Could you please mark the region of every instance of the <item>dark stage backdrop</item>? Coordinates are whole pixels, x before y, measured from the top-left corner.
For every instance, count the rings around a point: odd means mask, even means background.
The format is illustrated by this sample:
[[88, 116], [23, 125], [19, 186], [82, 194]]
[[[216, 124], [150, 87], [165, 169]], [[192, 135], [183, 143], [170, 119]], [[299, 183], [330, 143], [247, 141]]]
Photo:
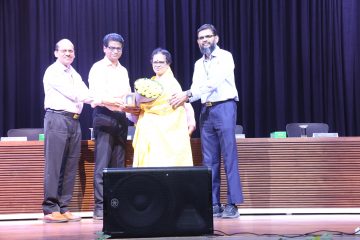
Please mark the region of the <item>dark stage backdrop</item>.
[[[43, 127], [43, 101], [44, 97], [42, 79], [45, 69], [55, 60], [53, 52], [55, 43], [62, 38], [68, 38], [75, 44], [76, 58], [73, 64], [87, 84], [88, 73], [93, 63], [103, 58], [102, 39], [105, 34], [115, 32], [122, 34], [126, 42], [121, 63], [128, 69], [132, 85], [137, 78], [152, 76], [149, 57], [153, 49], [160, 46], [168, 49], [174, 57], [172, 67], [175, 75], [185, 91], [190, 87], [194, 63], [200, 56], [196, 40], [196, 29], [204, 23], [212, 23], [218, 28], [220, 39], [219, 46], [232, 52], [236, 66], [235, 73], [240, 99], [238, 106], [238, 123], [243, 125], [247, 137], [267, 137], [271, 131], [284, 130], [287, 122], [325, 122], [329, 124], [331, 132], [339, 132], [340, 136], [360, 135], [360, 69], [359, 64], [360, 40], [360, 1], [355, 0], [219, 0], [38, 0], [0, 0], [0, 135], [4, 136], [9, 128]], [[91, 125], [91, 108], [86, 106], [81, 117], [84, 138], [88, 137], [88, 129]], [[198, 117], [200, 106], [198, 101], [193, 105]]]

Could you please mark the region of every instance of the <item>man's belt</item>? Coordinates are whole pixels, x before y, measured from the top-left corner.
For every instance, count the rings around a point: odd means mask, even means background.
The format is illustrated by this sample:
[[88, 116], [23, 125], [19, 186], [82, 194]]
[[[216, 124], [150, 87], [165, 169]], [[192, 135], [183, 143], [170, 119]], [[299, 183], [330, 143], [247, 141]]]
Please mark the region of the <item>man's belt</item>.
[[234, 99], [229, 99], [227, 100], [221, 101], [211, 102], [207, 102], [203, 104], [204, 106], [208, 107], [212, 107], [217, 105], [223, 103], [231, 101], [234, 101]]
[[48, 108], [48, 109], [45, 110], [48, 112], [50, 112], [60, 114], [71, 118], [77, 120], [80, 118], [80, 114], [69, 112], [62, 110], [56, 110]]

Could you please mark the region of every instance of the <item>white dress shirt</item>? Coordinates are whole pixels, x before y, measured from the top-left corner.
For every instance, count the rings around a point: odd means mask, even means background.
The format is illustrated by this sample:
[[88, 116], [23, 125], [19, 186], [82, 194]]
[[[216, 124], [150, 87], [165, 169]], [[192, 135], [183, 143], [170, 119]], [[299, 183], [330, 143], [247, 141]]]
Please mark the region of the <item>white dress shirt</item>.
[[[105, 56], [103, 59], [95, 63], [90, 70], [89, 75], [89, 87], [91, 95], [96, 97], [98, 99], [102, 99], [110, 97], [123, 97], [127, 94], [131, 92], [131, 86], [130, 88], [128, 73], [125, 67], [124, 67], [118, 62], [116, 66], [113, 66], [110, 60]], [[98, 104], [98, 106], [103, 106], [102, 104]]]
[[210, 59], [205, 59], [204, 55], [201, 59], [196, 61], [194, 69], [193, 80], [191, 88], [192, 97], [188, 100], [191, 102], [195, 101], [201, 98], [201, 103], [222, 101], [230, 99], [239, 100], [237, 91], [235, 83], [234, 72], [235, 65], [234, 64], [233, 58], [231, 53], [216, 46], [215, 50], [212, 53]]
[[56, 62], [49, 66], [45, 72], [43, 80], [44, 89], [45, 95], [44, 104], [44, 108], [47, 109], [62, 110], [74, 113], [80, 114], [83, 107], [83, 103], [87, 103], [91, 104], [95, 102], [94, 98], [90, 97], [88, 88], [84, 82], [83, 82], [81, 77], [72, 66], [68, 68], [57, 60]]

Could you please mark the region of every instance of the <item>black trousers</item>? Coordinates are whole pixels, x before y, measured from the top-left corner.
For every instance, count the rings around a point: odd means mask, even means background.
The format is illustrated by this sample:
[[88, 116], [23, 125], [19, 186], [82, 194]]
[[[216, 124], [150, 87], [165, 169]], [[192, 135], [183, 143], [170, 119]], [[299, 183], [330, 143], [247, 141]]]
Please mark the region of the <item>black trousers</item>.
[[94, 181], [94, 215], [98, 216], [102, 216], [103, 206], [103, 168], [120, 167], [124, 167], [125, 163], [125, 151], [128, 127], [128, 121], [124, 112], [113, 112], [104, 107], [96, 107], [93, 112], [93, 125], [95, 141], [95, 158]]

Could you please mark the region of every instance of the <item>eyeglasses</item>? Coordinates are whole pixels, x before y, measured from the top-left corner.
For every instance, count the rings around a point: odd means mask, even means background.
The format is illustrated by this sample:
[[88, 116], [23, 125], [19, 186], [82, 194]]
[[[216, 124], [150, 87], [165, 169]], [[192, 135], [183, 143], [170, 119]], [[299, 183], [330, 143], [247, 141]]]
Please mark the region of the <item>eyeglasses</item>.
[[154, 65], [157, 64], [159, 65], [163, 65], [167, 63], [164, 61], [155, 61], [151, 63]]
[[209, 39], [215, 36], [216, 35], [206, 35], [204, 36], [198, 37], [198, 40], [203, 40], [206, 39], [204, 38]]
[[57, 49], [57, 51], [63, 54], [67, 53], [72, 54], [74, 53], [74, 50], [70, 49]]
[[111, 47], [107, 47], [111, 52], [118, 51], [118, 52], [122, 52], [122, 47], [113, 47], [109, 46]]

